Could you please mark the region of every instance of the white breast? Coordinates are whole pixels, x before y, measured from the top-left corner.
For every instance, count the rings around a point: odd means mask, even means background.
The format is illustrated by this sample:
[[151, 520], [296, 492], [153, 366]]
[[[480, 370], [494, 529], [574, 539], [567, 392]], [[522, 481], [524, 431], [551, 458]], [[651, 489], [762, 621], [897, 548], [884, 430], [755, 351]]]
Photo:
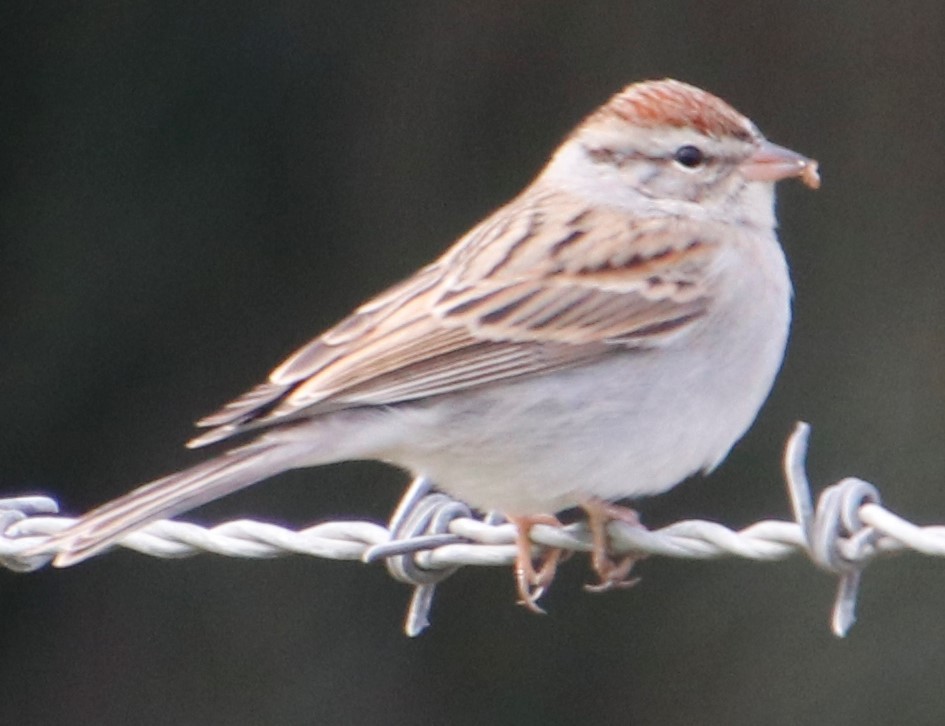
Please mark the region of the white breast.
[[628, 350], [577, 368], [511, 381], [442, 397], [392, 410], [404, 432], [397, 447], [386, 453], [386, 458], [417, 473], [428, 475], [440, 488], [481, 509], [498, 509], [511, 514], [549, 512], [572, 506], [592, 496], [610, 500], [658, 493], [669, 489], [690, 474], [716, 466], [749, 427], [768, 393], [782, 361], [790, 319], [790, 284], [783, 254], [774, 237], [746, 236], [732, 244], [720, 262], [717, 296], [710, 311], [690, 333], [654, 350]]

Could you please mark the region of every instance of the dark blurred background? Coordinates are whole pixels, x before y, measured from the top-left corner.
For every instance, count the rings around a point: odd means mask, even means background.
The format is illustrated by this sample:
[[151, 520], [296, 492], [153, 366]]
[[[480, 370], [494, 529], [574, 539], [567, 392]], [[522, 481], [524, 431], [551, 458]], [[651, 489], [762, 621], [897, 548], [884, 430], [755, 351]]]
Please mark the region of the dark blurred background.
[[[584, 2], [483, 0], [474, 2], [268, 2], [6, 3], [0, 13], [0, 484], [2, 494], [50, 493], [72, 514], [199, 458], [181, 448], [192, 421], [258, 381], [286, 354], [369, 296], [414, 270], [527, 183], [568, 128], [624, 84], [648, 77], [676, 76], [717, 93], [753, 119], [771, 139], [820, 159], [825, 186], [817, 193], [786, 183], [779, 194], [782, 235], [797, 289], [793, 338], [782, 376], [753, 429], [718, 471], [641, 506], [649, 525], [702, 516], [736, 526], [789, 514], [778, 465], [783, 440], [797, 418], [814, 424], [811, 474], [818, 486], [855, 473], [879, 485], [887, 506], [920, 523], [945, 523], [945, 6], [939, 3]], [[647, 561], [639, 588], [598, 597], [585, 593], [586, 557], [566, 563], [538, 618], [516, 606], [508, 569], [467, 568], [440, 587], [430, 632], [411, 641], [400, 630], [409, 591], [374, 567], [299, 558], [254, 562], [208, 557], [166, 562], [118, 551], [69, 570], [0, 575], [0, 723], [45, 724], [573, 724], [939, 724], [945, 719], [945, 563], [912, 555], [875, 564], [866, 575], [857, 627], [841, 642], [827, 630], [834, 582], [801, 558], [781, 563]], [[348, 464], [294, 473], [207, 507], [189, 517], [207, 523], [245, 516], [297, 525], [340, 517], [386, 519], [406, 477], [376, 464]]]

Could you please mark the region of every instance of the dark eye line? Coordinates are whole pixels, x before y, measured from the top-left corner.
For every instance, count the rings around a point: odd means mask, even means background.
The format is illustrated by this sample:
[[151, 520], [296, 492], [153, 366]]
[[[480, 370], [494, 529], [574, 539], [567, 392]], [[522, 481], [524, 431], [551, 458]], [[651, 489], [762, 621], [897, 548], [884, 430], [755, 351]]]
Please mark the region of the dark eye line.
[[[690, 170], [695, 170], [713, 165], [736, 165], [740, 159], [735, 155], [713, 155], [705, 153], [700, 163], [696, 166], [686, 168]], [[680, 166], [684, 166], [676, 158], [675, 151], [668, 155], [647, 157], [650, 161], [655, 161], [674, 164]]]
[[[675, 157], [678, 149], [668, 155], [652, 155], [638, 152], [634, 153], [618, 152], [608, 149], [583, 146], [591, 160], [597, 163], [605, 163], [621, 167], [629, 162], [642, 160], [657, 163], [666, 163], [679, 164]], [[702, 152], [703, 156], [700, 164], [692, 169], [703, 167], [720, 163], [725, 164], [736, 164], [738, 160], [735, 156], [720, 156], [712, 155]]]

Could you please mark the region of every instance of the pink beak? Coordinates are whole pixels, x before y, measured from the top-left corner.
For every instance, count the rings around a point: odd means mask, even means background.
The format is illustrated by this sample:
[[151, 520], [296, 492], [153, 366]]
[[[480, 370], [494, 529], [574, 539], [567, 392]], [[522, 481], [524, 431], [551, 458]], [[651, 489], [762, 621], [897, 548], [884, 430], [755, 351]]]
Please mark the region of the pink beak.
[[767, 141], [763, 141], [754, 154], [740, 165], [740, 170], [745, 178], [754, 181], [768, 181], [773, 182], [792, 177], [800, 177], [803, 183], [811, 189], [817, 189], [820, 185], [820, 179], [817, 168], [817, 162], [790, 150]]

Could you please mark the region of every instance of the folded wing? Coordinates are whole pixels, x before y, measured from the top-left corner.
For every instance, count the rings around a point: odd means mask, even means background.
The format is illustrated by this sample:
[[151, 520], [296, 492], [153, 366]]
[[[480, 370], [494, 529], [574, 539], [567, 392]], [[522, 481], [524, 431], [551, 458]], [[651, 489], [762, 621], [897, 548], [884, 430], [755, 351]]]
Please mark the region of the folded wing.
[[631, 218], [617, 210], [571, 210], [553, 193], [529, 191], [470, 232], [435, 263], [361, 307], [349, 317], [293, 354], [265, 382], [198, 423], [211, 429], [187, 445], [202, 446], [242, 432], [299, 417], [363, 405], [389, 405], [566, 367], [624, 350], [657, 346], [691, 328], [707, 309], [717, 242], [706, 237], [707, 224], [694, 225], [676, 218]]

